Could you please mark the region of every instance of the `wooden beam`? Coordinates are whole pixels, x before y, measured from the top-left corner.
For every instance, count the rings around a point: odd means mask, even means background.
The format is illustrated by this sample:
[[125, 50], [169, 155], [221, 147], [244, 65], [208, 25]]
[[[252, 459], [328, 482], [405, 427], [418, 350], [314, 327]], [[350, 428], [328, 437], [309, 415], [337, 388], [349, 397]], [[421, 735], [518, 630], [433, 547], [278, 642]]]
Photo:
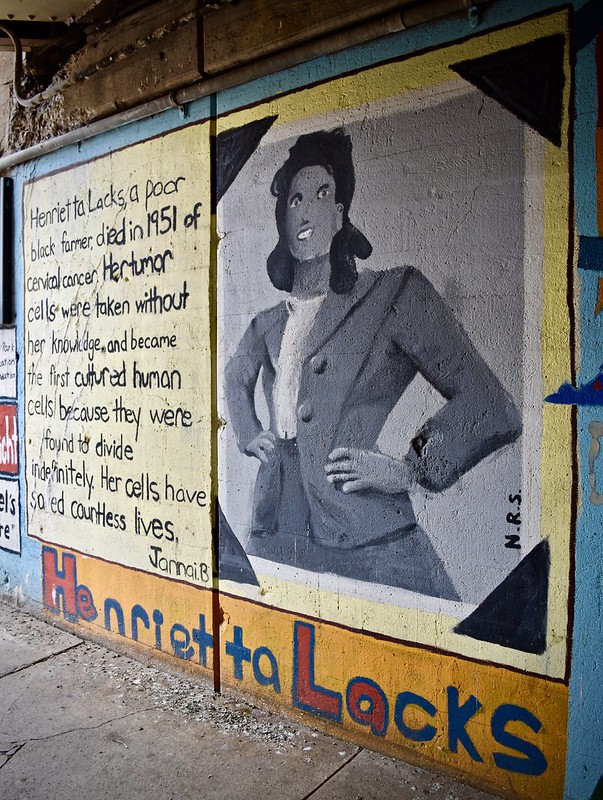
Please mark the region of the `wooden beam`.
[[391, 12], [408, 4], [412, 0], [356, 0], [352, 3], [348, 0], [243, 0], [207, 13], [203, 19], [204, 72], [211, 74], [217, 73], [365, 21]]
[[[80, 109], [87, 113], [86, 122], [103, 117], [123, 109], [132, 107], [194, 82], [200, 77], [198, 61], [198, 24], [194, 20], [154, 41], [128, 57], [100, 70], [85, 81], [76, 83], [63, 92], [66, 111]], [[83, 65], [76, 63], [74, 71], [79, 71]]]

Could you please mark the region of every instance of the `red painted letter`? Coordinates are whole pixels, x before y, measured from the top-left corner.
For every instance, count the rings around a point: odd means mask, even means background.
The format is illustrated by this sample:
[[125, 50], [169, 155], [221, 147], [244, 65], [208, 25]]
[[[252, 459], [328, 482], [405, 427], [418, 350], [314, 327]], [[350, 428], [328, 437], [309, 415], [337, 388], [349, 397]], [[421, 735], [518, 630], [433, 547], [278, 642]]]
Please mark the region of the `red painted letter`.
[[45, 607], [58, 614], [60, 613], [59, 594], [63, 599], [63, 612], [66, 619], [73, 622], [77, 621], [76, 584], [77, 584], [75, 555], [63, 554], [62, 559], [62, 570], [58, 570], [58, 554], [56, 549], [44, 546], [42, 552], [42, 590]]
[[293, 702], [296, 707], [314, 714], [337, 722], [341, 722], [342, 704], [342, 697], [340, 693], [332, 691], [315, 684], [314, 669], [315, 627], [309, 623], [295, 622], [294, 629], [293, 684]]

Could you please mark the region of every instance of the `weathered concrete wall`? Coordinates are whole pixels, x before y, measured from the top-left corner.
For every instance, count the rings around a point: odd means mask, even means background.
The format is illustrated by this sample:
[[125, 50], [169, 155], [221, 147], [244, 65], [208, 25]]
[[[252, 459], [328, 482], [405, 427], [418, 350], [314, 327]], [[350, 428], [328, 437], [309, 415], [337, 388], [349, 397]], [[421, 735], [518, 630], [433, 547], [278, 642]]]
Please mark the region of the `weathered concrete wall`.
[[218, 679], [298, 710], [368, 746], [449, 768], [475, 783], [518, 798], [590, 798], [602, 771], [600, 752], [586, 731], [597, 724], [598, 621], [600, 544], [597, 538], [600, 326], [599, 249], [595, 166], [597, 66], [591, 6], [557, 9], [542, 1], [529, 10], [512, 3], [489, 10], [475, 30], [463, 19], [425, 27], [313, 62], [114, 131], [14, 170], [18, 314], [21, 536], [12, 535], [0, 561], [7, 590], [23, 593], [63, 620], [186, 661]]

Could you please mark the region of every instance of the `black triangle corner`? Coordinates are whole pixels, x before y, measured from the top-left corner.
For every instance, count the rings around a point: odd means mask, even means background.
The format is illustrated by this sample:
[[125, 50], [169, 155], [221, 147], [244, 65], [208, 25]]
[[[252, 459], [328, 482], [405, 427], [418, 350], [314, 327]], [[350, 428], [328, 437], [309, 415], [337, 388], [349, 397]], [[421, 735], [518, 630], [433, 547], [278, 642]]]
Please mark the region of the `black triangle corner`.
[[559, 33], [481, 57], [451, 64], [450, 68], [557, 146], [561, 146], [563, 88], [565, 84], [564, 57], [566, 38], [564, 34]]
[[215, 174], [216, 188], [215, 192], [216, 203], [220, 201], [242, 168], [256, 149], [260, 141], [276, 120], [278, 116], [268, 116], [251, 122], [237, 128], [227, 130], [218, 134], [216, 138], [216, 170]]
[[479, 640], [486, 641], [510, 648], [536, 654], [543, 654], [546, 648], [546, 636], [550, 556], [548, 540], [543, 540], [533, 548], [509, 574], [474, 611], [454, 628], [454, 632]]
[[234, 533], [223, 512], [218, 502], [218, 578], [235, 582], [259, 586], [258, 579], [245, 551]]

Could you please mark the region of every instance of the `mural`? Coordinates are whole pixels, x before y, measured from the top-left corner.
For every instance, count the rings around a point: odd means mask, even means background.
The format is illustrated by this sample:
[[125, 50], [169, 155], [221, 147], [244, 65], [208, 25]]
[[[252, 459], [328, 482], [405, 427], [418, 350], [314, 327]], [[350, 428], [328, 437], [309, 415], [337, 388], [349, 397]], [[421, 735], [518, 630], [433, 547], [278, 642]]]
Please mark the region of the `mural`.
[[[556, 392], [597, 394], [597, 384], [578, 386], [573, 353], [570, 122], [571, 72], [567, 10], [385, 62], [288, 91], [268, 81], [259, 100], [225, 91], [173, 130], [23, 184], [25, 466], [28, 537], [40, 543], [42, 597], [47, 613], [217, 672], [214, 677], [298, 709], [365, 745], [445, 765], [490, 788], [537, 800], [562, 797], [568, 712], [570, 595], [576, 503], [575, 410], [554, 400]], [[600, 502], [596, 477], [602, 423], [592, 422], [590, 460], [592, 503]], [[8, 438], [16, 434], [8, 398], [0, 398]]]
[[[218, 368], [220, 543], [239, 544], [240, 578], [220, 575], [227, 623], [221, 627], [223, 678], [265, 695], [280, 696], [318, 718], [343, 725], [356, 740], [376, 736], [461, 768], [496, 787], [504, 774], [521, 797], [561, 796], [559, 739], [567, 711], [567, 628], [571, 552], [572, 440], [568, 409], [543, 403], [572, 371], [569, 258], [568, 104], [570, 79], [564, 14], [456, 45], [331, 81], [218, 117], [217, 172], [232, 166], [218, 205]], [[565, 336], [566, 348], [547, 348], [547, 329]], [[372, 668], [372, 645], [380, 654], [378, 676]], [[476, 656], [485, 666], [476, 691]]]
[[[492, 451], [516, 439], [522, 426], [513, 403], [427, 280], [412, 267], [358, 273], [354, 256], [367, 259], [373, 248], [348, 218], [355, 183], [351, 140], [341, 129], [304, 135], [298, 139], [272, 181], [279, 241], [267, 261], [268, 275], [275, 288], [288, 292], [289, 299], [254, 318], [226, 368], [226, 395], [240, 449], [261, 461], [255, 487], [249, 554], [315, 571], [330, 572], [455, 600], [457, 594], [427, 535], [417, 524], [408, 493], [414, 485], [441, 492]], [[404, 459], [378, 452], [375, 445], [387, 418], [419, 371], [448, 402], [420, 428]], [[263, 431], [255, 409], [255, 390], [261, 370], [271, 426]]]
[[[551, 622], [549, 612], [550, 548], [563, 555], [571, 524], [544, 542], [536, 474], [560, 455], [543, 436], [548, 420], [536, 414], [550, 369], [540, 350], [539, 329], [550, 311], [537, 276], [550, 243], [551, 208], [544, 181], [554, 175], [560, 197], [567, 196], [565, 179], [546, 164], [561, 149], [564, 127], [564, 37], [553, 25], [536, 41], [519, 32], [501, 34], [499, 51], [477, 39], [467, 47], [457, 46], [379, 69], [343, 79], [219, 119], [218, 155], [222, 136], [241, 140], [240, 168], [219, 203], [220, 414], [226, 422], [220, 441], [220, 483], [223, 538], [236, 537], [248, 555], [248, 575], [234, 592], [259, 600], [268, 591], [275, 606], [358, 627], [464, 653], [468, 636], [481, 641], [489, 658], [561, 677], [565, 670], [565, 645], [553, 657], [546, 644]], [[515, 90], [512, 76], [537, 61], [533, 87]], [[265, 130], [252, 148], [246, 130], [263, 122]], [[433, 614], [442, 615], [448, 630], [432, 634]], [[566, 261], [547, 261], [565, 283]], [[551, 102], [529, 102], [544, 86]], [[307, 108], [323, 110], [319, 116], [307, 117]], [[486, 641], [509, 649], [488, 650]], [[567, 586], [567, 571], [555, 577]], [[525, 653], [545, 657], [526, 662]], [[416, 610], [426, 613], [416, 627]]]

